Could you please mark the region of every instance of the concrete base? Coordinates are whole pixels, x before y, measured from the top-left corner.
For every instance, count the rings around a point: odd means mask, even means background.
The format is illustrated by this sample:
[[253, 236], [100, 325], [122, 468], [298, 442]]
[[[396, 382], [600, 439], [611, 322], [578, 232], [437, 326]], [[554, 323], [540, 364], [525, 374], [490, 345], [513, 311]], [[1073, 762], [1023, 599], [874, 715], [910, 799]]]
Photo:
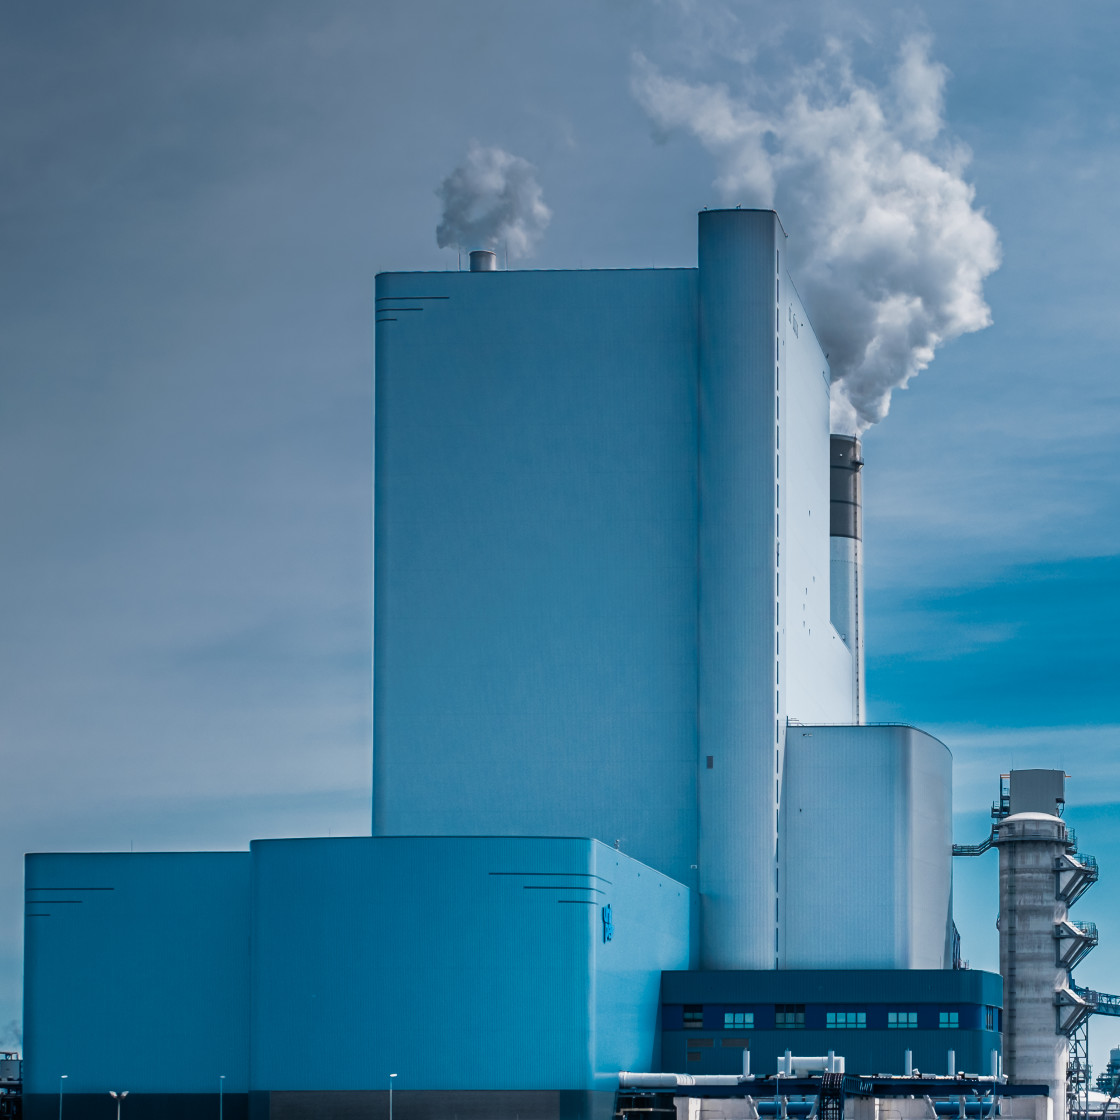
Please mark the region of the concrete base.
[[[613, 1113], [615, 1094], [608, 1092], [503, 1090], [401, 1090], [393, 1093], [393, 1120], [610, 1120]], [[301, 1091], [255, 1092], [251, 1095], [249, 1120], [388, 1120], [388, 1093], [384, 1091]]]
[[[198, 1120], [219, 1117], [219, 1097], [217, 1093], [209, 1094], [148, 1094], [131, 1092], [121, 1105], [122, 1120]], [[116, 1114], [116, 1104], [106, 1092], [91, 1094], [64, 1093], [64, 1120], [111, 1120]], [[23, 1097], [23, 1120], [56, 1120], [59, 1115], [59, 1094], [30, 1094]], [[224, 1093], [221, 1110], [223, 1120], [248, 1120], [249, 1108], [247, 1094]]]
[[[393, 1095], [393, 1120], [611, 1120], [615, 1095], [609, 1092], [558, 1091], [432, 1091], [395, 1091]], [[388, 1120], [388, 1091], [291, 1091], [223, 1094], [222, 1120]], [[121, 1120], [218, 1120], [219, 1107], [218, 1094], [130, 1094], [123, 1104]], [[106, 1093], [91, 1094], [67, 1093], [64, 1098], [64, 1120], [105, 1120], [115, 1116], [115, 1104]], [[24, 1120], [57, 1120], [59, 1105], [57, 1094], [35, 1094], [24, 1097]]]

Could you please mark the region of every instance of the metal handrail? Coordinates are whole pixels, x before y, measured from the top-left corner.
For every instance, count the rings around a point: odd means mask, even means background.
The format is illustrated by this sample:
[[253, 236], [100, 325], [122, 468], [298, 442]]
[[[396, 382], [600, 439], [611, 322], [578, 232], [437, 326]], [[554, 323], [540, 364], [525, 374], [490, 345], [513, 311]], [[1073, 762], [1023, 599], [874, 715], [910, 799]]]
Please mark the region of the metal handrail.
[[990, 849], [998, 838], [998, 829], [993, 828], [986, 839], [979, 844], [971, 845], [962, 845], [954, 844], [952, 847], [952, 856], [978, 856]]
[[1081, 987], [1071, 981], [1072, 992], [1091, 1005], [1094, 1013], [1105, 1014], [1112, 1016], [1120, 1016], [1120, 996], [1096, 991], [1092, 989]]

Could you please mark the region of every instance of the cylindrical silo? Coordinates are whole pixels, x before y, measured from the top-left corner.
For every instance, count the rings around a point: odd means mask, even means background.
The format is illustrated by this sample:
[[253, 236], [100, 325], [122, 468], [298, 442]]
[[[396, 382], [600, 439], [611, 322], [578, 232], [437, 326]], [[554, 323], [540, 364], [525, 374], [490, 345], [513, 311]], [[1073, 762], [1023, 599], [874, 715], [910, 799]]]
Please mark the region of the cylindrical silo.
[[830, 611], [832, 623], [852, 654], [855, 723], [864, 723], [865, 713], [862, 571], [862, 501], [861, 486], [862, 450], [860, 440], [854, 436], [832, 435], [830, 439]]
[[1058, 925], [1067, 918], [1067, 905], [1059, 896], [1057, 867], [1068, 846], [1065, 824], [1055, 816], [1039, 813], [1023, 813], [1009, 816], [1000, 823], [998, 832], [1000, 913], [999, 920], [1000, 967], [1004, 982], [1004, 1059], [1006, 1076], [1015, 1083], [1047, 1083], [1050, 1087], [1054, 1120], [1064, 1120], [1066, 1113], [1066, 1070], [1069, 1044], [1066, 1036], [1059, 1031], [1059, 992], [1068, 991], [1068, 971], [1058, 963]]
[[698, 874], [701, 893], [700, 966], [705, 969], [768, 969], [776, 965], [778, 759], [784, 746], [784, 686], [777, 672], [778, 557], [782, 541], [777, 436], [782, 404], [778, 390], [779, 260], [785, 236], [773, 211], [734, 210], [703, 211], [699, 216], [699, 340], [698, 725]]

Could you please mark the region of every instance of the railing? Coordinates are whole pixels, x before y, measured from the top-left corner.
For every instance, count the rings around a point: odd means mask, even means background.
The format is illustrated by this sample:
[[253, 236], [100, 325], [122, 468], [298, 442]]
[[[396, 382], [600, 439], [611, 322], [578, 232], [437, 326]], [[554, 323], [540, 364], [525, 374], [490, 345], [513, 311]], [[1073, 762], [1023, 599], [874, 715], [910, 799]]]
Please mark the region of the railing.
[[1095, 990], [1081, 987], [1074, 983], [1070, 985], [1074, 993], [1082, 999], [1091, 1004], [1094, 1013], [1120, 1017], [1120, 996], [1099, 992]]
[[964, 857], [979, 856], [991, 848], [998, 837], [998, 830], [993, 828], [986, 839], [979, 844], [971, 845], [962, 845], [954, 844], [952, 847], [952, 855]]

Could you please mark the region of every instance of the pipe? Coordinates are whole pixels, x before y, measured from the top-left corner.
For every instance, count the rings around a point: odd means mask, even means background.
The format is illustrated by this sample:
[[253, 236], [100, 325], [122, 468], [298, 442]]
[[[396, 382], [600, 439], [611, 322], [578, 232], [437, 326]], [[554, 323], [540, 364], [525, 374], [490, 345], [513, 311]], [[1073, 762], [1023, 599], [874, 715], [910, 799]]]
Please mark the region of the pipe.
[[753, 1080], [749, 1075], [690, 1075], [674, 1073], [643, 1073], [623, 1071], [618, 1074], [620, 1088], [670, 1088], [696, 1086], [696, 1087], [737, 1086]]
[[777, 1076], [792, 1077], [797, 1073], [816, 1072], [824, 1072], [843, 1073], [845, 1069], [845, 1060], [843, 1056], [836, 1056], [834, 1050], [823, 1056], [794, 1056], [788, 1049], [783, 1056], [778, 1056]]

